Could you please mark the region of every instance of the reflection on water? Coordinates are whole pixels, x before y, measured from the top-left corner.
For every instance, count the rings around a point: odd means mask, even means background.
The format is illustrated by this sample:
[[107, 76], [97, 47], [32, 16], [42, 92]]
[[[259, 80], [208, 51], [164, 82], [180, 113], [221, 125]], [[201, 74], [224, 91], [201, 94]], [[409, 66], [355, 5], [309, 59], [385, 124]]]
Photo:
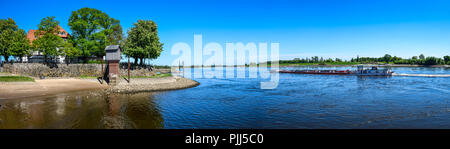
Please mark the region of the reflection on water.
[[66, 94], [62, 94], [55, 96], [38, 99], [9, 100], [0, 102], [1, 106], [0, 111], [0, 128], [163, 128], [163, 119], [156, 104], [154, 102], [152, 93], [126, 94], [107, 94], [100, 92], [88, 91], [90, 92], [81, 92]]

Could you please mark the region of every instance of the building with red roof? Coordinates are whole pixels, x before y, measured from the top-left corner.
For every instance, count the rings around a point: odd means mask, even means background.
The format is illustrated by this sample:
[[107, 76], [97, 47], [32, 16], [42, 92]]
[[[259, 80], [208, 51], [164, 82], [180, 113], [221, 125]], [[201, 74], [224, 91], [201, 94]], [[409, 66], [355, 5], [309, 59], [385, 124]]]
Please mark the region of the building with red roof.
[[[62, 38], [64, 39], [65, 42], [70, 36], [70, 34], [59, 25], [58, 26], [58, 30], [57, 35]], [[32, 30], [30, 29], [27, 34], [27, 38], [29, 39], [31, 43], [35, 40], [37, 39], [37, 35], [36, 37], [35, 32], [38, 30]]]
[[[36, 51], [34, 52], [33, 52], [31, 56], [28, 57], [28, 56], [21, 58], [25, 61], [23, 62], [43, 62], [43, 56], [40, 52]], [[58, 26], [58, 31], [56, 34], [60, 37], [65, 41], [70, 37], [70, 34], [59, 25]], [[27, 34], [27, 37], [30, 41], [32, 45], [33, 41], [37, 39], [39, 37], [34, 33], [38, 30], [32, 30], [30, 29]], [[61, 56], [57, 56], [56, 58], [61, 64], [65, 59], [65, 58]]]

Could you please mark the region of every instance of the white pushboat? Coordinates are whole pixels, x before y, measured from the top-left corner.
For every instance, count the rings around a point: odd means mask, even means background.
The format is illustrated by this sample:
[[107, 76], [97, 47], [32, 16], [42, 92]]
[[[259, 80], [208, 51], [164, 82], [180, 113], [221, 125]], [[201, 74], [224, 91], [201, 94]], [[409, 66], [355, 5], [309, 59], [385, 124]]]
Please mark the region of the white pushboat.
[[373, 66], [369, 69], [365, 69], [363, 65], [358, 65], [357, 68], [357, 70], [353, 72], [353, 74], [361, 76], [392, 76], [393, 73], [394, 72], [389, 69], [378, 69], [378, 67], [374, 66]]

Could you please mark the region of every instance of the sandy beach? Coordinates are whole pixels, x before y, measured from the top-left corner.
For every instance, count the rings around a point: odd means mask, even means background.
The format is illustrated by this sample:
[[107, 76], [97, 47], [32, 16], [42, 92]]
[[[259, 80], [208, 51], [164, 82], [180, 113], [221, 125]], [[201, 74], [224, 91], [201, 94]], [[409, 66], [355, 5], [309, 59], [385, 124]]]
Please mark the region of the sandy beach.
[[137, 78], [133, 79], [132, 78], [130, 82], [128, 82], [124, 79], [119, 79], [118, 84], [115, 86], [111, 86], [108, 90], [108, 92], [121, 93], [131, 93], [144, 92], [161, 91], [172, 90], [188, 88], [197, 86], [200, 84], [199, 83], [193, 80], [181, 77], [175, 77], [177, 76], [173, 77], [153, 78]]
[[109, 86], [105, 84], [100, 84], [97, 80], [97, 82], [79, 79], [48, 79], [40, 80], [38, 79], [34, 82], [12, 82], [0, 83], [0, 99], [11, 99], [33, 97], [51, 95], [61, 93], [72, 92], [77, 91], [97, 89], [105, 89]]
[[186, 78], [178, 77], [165, 77], [161, 78], [141, 78], [131, 79], [130, 83], [123, 79], [119, 79], [117, 86], [110, 86], [106, 84], [107, 83], [102, 84], [95, 79], [78, 79], [74, 78], [62, 79], [46, 79], [40, 80], [38, 79], [34, 82], [4, 82], [0, 83], [0, 99], [8, 99], [29, 98], [34, 97], [45, 96], [78, 91], [88, 90], [103, 89], [107, 92], [120, 93], [131, 93], [144, 92], [159, 91], [180, 89], [192, 87], [199, 85], [199, 83], [195, 81]]

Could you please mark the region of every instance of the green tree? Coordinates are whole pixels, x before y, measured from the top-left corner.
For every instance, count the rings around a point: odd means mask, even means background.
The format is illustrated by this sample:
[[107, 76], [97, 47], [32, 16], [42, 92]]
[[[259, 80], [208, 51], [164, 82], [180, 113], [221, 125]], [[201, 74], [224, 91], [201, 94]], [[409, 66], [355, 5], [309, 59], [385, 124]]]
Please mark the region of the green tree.
[[443, 60], [442, 62], [442, 59], [434, 57], [426, 57], [425, 62], [424, 64], [427, 65], [435, 65], [442, 64]]
[[0, 19], [0, 55], [4, 56], [6, 62], [8, 62], [9, 58], [9, 57], [11, 54], [11, 47], [13, 42], [13, 36], [18, 29], [18, 27], [13, 19], [9, 18], [7, 19]]
[[446, 55], [448, 56], [444, 56], [444, 64], [450, 64], [450, 56]]
[[64, 42], [62, 50], [62, 56], [63, 54], [66, 58], [66, 62], [68, 62], [75, 57], [79, 56], [81, 55], [81, 51], [77, 48], [74, 47], [71, 42]]
[[10, 49], [11, 55], [19, 58], [21, 63], [23, 61], [22, 57], [29, 55], [32, 52], [30, 42], [26, 36], [25, 31], [21, 29], [20, 29], [15, 32], [14, 33], [12, 37], [12, 41]]
[[420, 54], [419, 57], [420, 60], [424, 60], [425, 58], [426, 57], [422, 54]]
[[33, 41], [33, 47], [44, 55], [44, 62], [46, 65], [48, 56], [56, 56], [60, 54], [59, 48], [63, 47], [64, 42], [63, 39], [58, 36], [57, 37], [57, 33], [59, 21], [55, 20], [54, 16], [50, 17], [47, 17], [42, 19], [38, 27], [39, 28], [37, 32], [35, 32], [35, 36], [37, 36], [37, 39]]
[[385, 54], [382, 59], [383, 59], [384, 62], [388, 63], [392, 61], [392, 56], [388, 54]]
[[143, 65], [143, 59], [146, 58], [151, 59], [155, 59], [159, 57], [162, 50], [163, 44], [159, 40], [156, 23], [150, 20], [139, 20], [128, 32], [128, 37], [127, 37], [124, 49], [124, 54], [135, 59], [135, 64], [137, 64], [137, 59], [140, 59], [140, 64]]
[[110, 17], [105, 13], [99, 10], [92, 8], [82, 8], [76, 11], [73, 11], [69, 19], [69, 25], [72, 31], [72, 40], [75, 47], [79, 49], [83, 58], [86, 63], [86, 57], [94, 55], [98, 57], [101, 57], [105, 55], [105, 50], [104, 50], [107, 45], [115, 44], [120, 45], [123, 37], [122, 31], [122, 27], [120, 25], [120, 21], [114, 19]]

